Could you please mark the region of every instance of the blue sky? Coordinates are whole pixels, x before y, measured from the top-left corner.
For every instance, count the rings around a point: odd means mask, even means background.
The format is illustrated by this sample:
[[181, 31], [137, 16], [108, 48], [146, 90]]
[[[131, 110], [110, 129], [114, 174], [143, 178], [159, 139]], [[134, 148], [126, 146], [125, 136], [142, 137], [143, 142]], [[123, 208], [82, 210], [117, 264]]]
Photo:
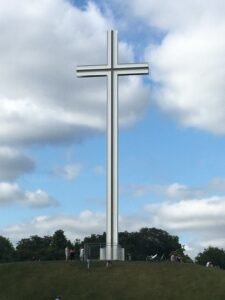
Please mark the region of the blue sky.
[[45, 235], [61, 228], [71, 240], [93, 233], [102, 233], [105, 229], [106, 161], [106, 81], [102, 79], [77, 79], [75, 73], [76, 65], [106, 63], [106, 30], [115, 29], [119, 32], [119, 56], [121, 62], [149, 62], [150, 76], [132, 76], [120, 79], [119, 90], [120, 120], [119, 146], [120, 230], [137, 230], [144, 226], [162, 228], [173, 234], [177, 234], [191, 256], [209, 245], [225, 247], [224, 231], [225, 225], [225, 150], [224, 66], [225, 58], [225, 24], [224, 19], [225, 5], [218, 0], [213, 4], [209, 1], [169, 1], [163, 0], [137, 1], [81, 1], [49, 0], [29, 1], [3, 0], [0, 4], [1, 57], [0, 116], [1, 125], [0, 132], [0, 234], [9, 237], [15, 244], [20, 238], [36, 234]]

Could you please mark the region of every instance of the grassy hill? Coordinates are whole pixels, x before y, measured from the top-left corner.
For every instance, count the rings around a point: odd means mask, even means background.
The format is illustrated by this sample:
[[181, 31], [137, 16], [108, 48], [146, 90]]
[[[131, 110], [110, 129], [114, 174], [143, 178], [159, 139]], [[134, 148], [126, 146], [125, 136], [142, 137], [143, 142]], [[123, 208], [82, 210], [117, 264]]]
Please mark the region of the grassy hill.
[[175, 300], [225, 300], [225, 271], [217, 269], [208, 268], [191, 264], [177, 264], [166, 262], [161, 263], [139, 262], [114, 263], [112, 267], [107, 269], [102, 262], [93, 262], [90, 271], [86, 269], [85, 265], [79, 262], [61, 262], [22, 262], [16, 263], [0, 264], [0, 300], [54, 300], [56, 295], [60, 295], [63, 300], [69, 300], [92, 299], [90, 300], [113, 299], [117, 300], [124, 299], [139, 299], [162, 300], [166, 299]]

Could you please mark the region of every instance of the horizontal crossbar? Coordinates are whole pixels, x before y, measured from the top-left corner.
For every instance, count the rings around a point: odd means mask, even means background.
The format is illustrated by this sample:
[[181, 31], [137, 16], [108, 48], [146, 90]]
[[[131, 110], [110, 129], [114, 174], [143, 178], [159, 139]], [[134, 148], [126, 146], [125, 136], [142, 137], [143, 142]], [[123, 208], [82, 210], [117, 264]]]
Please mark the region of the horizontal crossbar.
[[106, 76], [110, 73], [115, 71], [117, 75], [128, 75], [149, 74], [149, 71], [148, 64], [122, 64], [120, 65], [116, 65], [116, 66], [112, 68], [108, 65], [104, 65], [80, 66], [77, 67], [76, 72], [78, 77], [89, 77], [102, 76]]

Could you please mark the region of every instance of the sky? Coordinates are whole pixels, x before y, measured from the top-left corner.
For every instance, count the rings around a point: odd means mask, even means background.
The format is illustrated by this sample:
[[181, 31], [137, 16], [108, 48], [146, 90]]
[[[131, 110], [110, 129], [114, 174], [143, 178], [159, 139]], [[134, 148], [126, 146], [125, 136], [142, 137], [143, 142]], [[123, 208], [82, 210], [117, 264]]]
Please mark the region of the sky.
[[15, 244], [21, 239], [33, 235], [52, 235], [57, 229], [63, 229], [67, 237], [73, 241], [88, 235], [105, 231], [106, 195], [106, 78], [76, 78], [76, 65], [105, 64], [107, 55], [107, 30], [117, 30], [119, 39], [119, 62], [149, 62], [150, 76], [130, 76], [119, 78], [119, 231], [133, 231], [145, 227], [155, 227], [163, 229], [174, 235], [178, 235], [191, 258], [208, 246], [225, 247], [225, 80], [225, 2], [221, 0], [176, 0], [172, 1], [162, 0], [87, 1], [75, 0], [1, 0], [0, 5], [0, 200], [0, 234], [8, 238]]

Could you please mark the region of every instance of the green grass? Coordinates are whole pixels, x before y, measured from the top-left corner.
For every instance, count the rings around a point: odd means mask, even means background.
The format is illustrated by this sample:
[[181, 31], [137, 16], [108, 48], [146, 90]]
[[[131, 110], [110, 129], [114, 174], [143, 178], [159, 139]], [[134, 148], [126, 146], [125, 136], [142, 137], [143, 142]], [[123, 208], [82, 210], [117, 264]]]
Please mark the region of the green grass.
[[166, 262], [162, 263], [137, 262], [114, 263], [108, 270], [102, 262], [93, 262], [90, 271], [86, 269], [85, 265], [79, 262], [61, 262], [22, 262], [16, 263], [0, 264], [0, 300], [54, 300], [56, 295], [61, 295], [62, 300], [73, 300], [92, 299], [90, 300], [113, 299], [117, 300], [124, 299], [167, 300], [225, 300], [225, 271], [217, 269], [213, 269], [191, 264], [178, 264]]

